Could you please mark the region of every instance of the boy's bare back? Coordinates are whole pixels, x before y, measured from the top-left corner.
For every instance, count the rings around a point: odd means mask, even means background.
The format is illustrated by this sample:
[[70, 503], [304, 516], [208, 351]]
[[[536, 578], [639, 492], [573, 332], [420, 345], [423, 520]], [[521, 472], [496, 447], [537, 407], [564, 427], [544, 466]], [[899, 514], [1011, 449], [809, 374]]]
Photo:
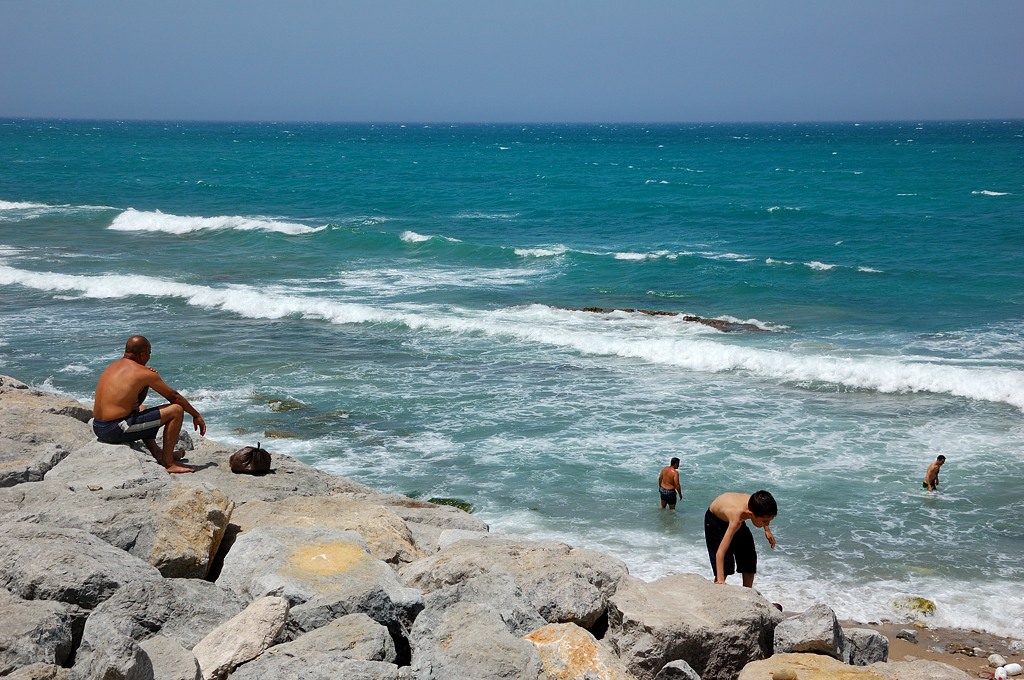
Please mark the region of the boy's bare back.
[[711, 513], [720, 519], [731, 524], [742, 522], [746, 518], [742, 515], [748, 511], [748, 505], [751, 494], [735, 492], [727, 492], [720, 495], [712, 501], [709, 507]]

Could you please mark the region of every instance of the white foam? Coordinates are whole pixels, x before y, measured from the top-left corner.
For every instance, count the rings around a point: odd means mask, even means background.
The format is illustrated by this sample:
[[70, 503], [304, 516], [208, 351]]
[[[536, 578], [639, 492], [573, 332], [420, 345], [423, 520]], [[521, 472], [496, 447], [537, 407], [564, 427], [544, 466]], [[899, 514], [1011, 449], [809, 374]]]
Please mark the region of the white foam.
[[988, 190], [981, 190], [979, 191], [972, 191], [973, 195], [998, 196], [1002, 196], [1009, 195], [1009, 192], [999, 192]]
[[825, 271], [830, 270], [836, 267], [838, 265], [823, 263], [819, 261], [812, 261], [804, 264], [809, 268], [820, 271]]
[[208, 217], [182, 216], [167, 214], [160, 211], [140, 211], [133, 209], [128, 209], [115, 218], [108, 228], [116, 231], [157, 232], [181, 235], [201, 231], [214, 231], [229, 230], [274, 232], [289, 235], [298, 235], [318, 232], [327, 228], [326, 226], [314, 227], [262, 217], [226, 216]]
[[247, 286], [208, 287], [143, 276], [106, 275], [80, 276], [21, 270], [0, 264], [0, 285], [19, 285], [56, 294], [76, 293], [87, 298], [117, 298], [142, 295], [177, 298], [197, 307], [227, 311], [247, 318], [276, 319], [291, 316], [339, 324], [360, 323], [398, 323], [411, 329], [460, 334], [474, 334], [571, 350], [585, 355], [622, 357], [685, 370], [713, 373], [742, 372], [760, 379], [804, 387], [830, 386], [890, 393], [930, 392], [992, 402], [1004, 402], [1024, 411], [1024, 372], [995, 366], [957, 366], [926, 357], [833, 356], [799, 348], [767, 349], [718, 341], [719, 333], [700, 324], [687, 323], [680, 317], [657, 317], [642, 315], [598, 315], [537, 305], [491, 310], [478, 310], [424, 306], [391, 307], [342, 302], [321, 297], [265, 291]]
[[514, 253], [519, 256], [524, 257], [534, 257], [538, 258], [559, 256], [564, 254], [569, 251], [565, 246], [559, 245], [545, 248], [542, 247], [532, 248], [515, 248]]
[[46, 204], [27, 202], [12, 202], [0, 200], [0, 210], [26, 210], [43, 208], [47, 208], [51, 207]]

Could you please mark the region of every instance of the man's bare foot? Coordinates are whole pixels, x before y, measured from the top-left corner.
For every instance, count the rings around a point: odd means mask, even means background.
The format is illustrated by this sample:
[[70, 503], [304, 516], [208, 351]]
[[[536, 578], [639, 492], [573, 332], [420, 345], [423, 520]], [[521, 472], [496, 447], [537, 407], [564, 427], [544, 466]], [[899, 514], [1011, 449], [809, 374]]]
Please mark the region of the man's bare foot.
[[168, 473], [176, 474], [181, 473], [191, 473], [195, 472], [195, 468], [188, 466], [174, 464], [170, 466], [165, 468]]

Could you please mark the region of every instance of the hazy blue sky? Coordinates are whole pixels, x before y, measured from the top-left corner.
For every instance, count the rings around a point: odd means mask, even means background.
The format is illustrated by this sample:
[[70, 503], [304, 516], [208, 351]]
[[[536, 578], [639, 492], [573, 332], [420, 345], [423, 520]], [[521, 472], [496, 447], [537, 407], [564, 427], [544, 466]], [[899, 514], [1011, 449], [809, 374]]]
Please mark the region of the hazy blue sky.
[[168, 3], [133, 0], [0, 0], [0, 117], [44, 117], [199, 120], [298, 120], [430, 122], [509, 121], [652, 122], [1024, 118], [1024, 0], [463, 0], [176, 0]]

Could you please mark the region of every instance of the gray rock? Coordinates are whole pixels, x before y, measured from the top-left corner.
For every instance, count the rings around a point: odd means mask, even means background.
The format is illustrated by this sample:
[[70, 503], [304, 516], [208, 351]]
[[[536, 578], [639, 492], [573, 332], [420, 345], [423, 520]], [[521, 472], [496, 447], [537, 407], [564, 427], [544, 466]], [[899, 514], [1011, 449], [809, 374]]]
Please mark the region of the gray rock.
[[306, 465], [288, 456], [269, 450], [272, 456], [271, 472], [261, 475], [237, 474], [231, 472], [228, 460], [235, 449], [204, 439], [188, 455], [189, 463], [199, 469], [195, 474], [175, 476], [177, 480], [186, 484], [206, 483], [219, 489], [239, 506], [252, 500], [276, 501], [293, 496], [326, 496], [348, 493], [374, 493], [370, 488]]
[[665, 665], [656, 675], [654, 680], [701, 680], [699, 674], [691, 668], [685, 660], [675, 660]]
[[150, 660], [156, 680], [203, 680], [198, 662], [192, 653], [175, 640], [158, 634], [139, 643], [140, 647]]
[[843, 660], [850, 665], [863, 666], [878, 662], [887, 662], [889, 652], [889, 640], [879, 632], [871, 629], [861, 628], [843, 628], [845, 642], [843, 653]]
[[215, 629], [191, 650], [198, 661], [203, 677], [207, 680], [218, 680], [226, 677], [234, 668], [257, 657], [272, 645], [283, 628], [288, 614], [288, 601], [279, 597], [263, 597], [250, 604], [245, 610]]
[[96, 679], [107, 680], [155, 680], [153, 664], [149, 656], [135, 640], [109, 627], [104, 627], [94, 632], [88, 644], [84, 643], [76, 656], [73, 671], [74, 677], [86, 680]]
[[0, 589], [0, 676], [4, 676], [19, 668], [37, 663], [62, 666], [68, 658], [73, 648], [71, 616], [66, 606], [56, 602], [24, 600], [12, 594], [4, 588]]
[[6, 408], [14, 404], [29, 406], [44, 413], [66, 416], [83, 423], [89, 420], [92, 416], [91, 404], [85, 404], [60, 394], [34, 389], [12, 377], [0, 375], [0, 403]]
[[393, 664], [382, 662], [352, 659], [325, 654], [319, 654], [304, 658], [276, 652], [279, 648], [275, 647], [265, 653], [257, 660], [243, 665], [230, 675], [231, 680], [398, 680], [402, 677], [399, 668]]
[[[334, 678], [341, 677], [396, 678], [398, 670], [394, 664], [396, 656], [394, 644], [387, 629], [363, 614], [351, 614], [336, 620], [293, 641], [272, 647], [254, 660], [239, 667], [231, 676], [231, 680], [248, 679], [307, 678]], [[347, 664], [356, 660], [368, 663], [362, 664]]]
[[774, 630], [782, 618], [782, 614], [755, 590], [738, 586], [718, 585], [695, 574], [677, 574], [649, 583], [630, 577], [623, 580], [616, 593], [609, 601], [608, 630], [604, 640], [620, 657], [639, 680], [652, 680], [663, 666], [675, 660], [684, 660], [706, 680], [734, 680], [746, 663], [771, 656]]
[[83, 635], [83, 646], [95, 646], [91, 641], [96, 631], [102, 628], [111, 628], [121, 634], [141, 642], [156, 634], [172, 639], [187, 649], [191, 649], [214, 629], [242, 611], [248, 603], [235, 593], [212, 583], [196, 579], [163, 579], [158, 581], [135, 581], [124, 585], [111, 597], [96, 608], [88, 617]]
[[160, 573], [149, 564], [83, 531], [23, 522], [0, 523], [0, 585], [23, 599], [53, 600], [91, 609], [112, 596], [119, 587], [133, 581], [156, 581], [161, 579]]
[[540, 654], [533, 644], [510, 633], [500, 615], [491, 608], [468, 602], [460, 602], [447, 609], [425, 609], [417, 618], [410, 633], [412, 652], [412, 671], [417, 680], [499, 680], [503, 679], [538, 680], [542, 666]]
[[393, 630], [407, 629], [423, 605], [420, 591], [404, 587], [391, 567], [370, 555], [361, 536], [355, 532], [324, 528], [261, 528], [243, 533], [235, 542], [227, 556], [217, 582], [250, 600], [270, 594], [286, 598], [292, 606], [286, 638], [291, 639], [301, 633], [316, 629], [346, 614], [362, 612]]
[[[0, 513], [10, 520], [30, 521], [83, 530], [156, 566], [165, 577], [205, 578], [228, 523], [234, 503], [221, 492], [207, 484], [185, 485], [174, 480], [147, 454], [140, 454], [127, 447], [92, 442], [76, 451], [53, 469], [43, 481], [0, 490]], [[106, 469], [105, 473], [91, 472], [97, 465]]]
[[593, 626], [605, 612], [608, 598], [615, 592], [620, 580], [628, 574], [625, 564], [616, 558], [593, 551], [576, 548], [560, 543], [487, 536], [479, 539], [458, 541], [435, 554], [403, 567], [399, 572], [408, 585], [429, 592], [486, 573], [497, 572], [510, 574], [542, 617], [550, 623], [575, 623], [585, 628]]
[[918, 642], [918, 638], [917, 631], [913, 629], [902, 629], [896, 633], [896, 637], [916, 644]]
[[775, 629], [774, 638], [774, 653], [812, 653], [825, 654], [837, 659], [843, 660], [844, 637], [843, 632], [833, 611], [825, 604], [817, 604], [797, 616], [784, 619]]
[[36, 663], [20, 668], [5, 676], [6, 680], [71, 680], [71, 670], [62, 667], [43, 663]]
[[923, 660], [871, 664], [865, 668], [889, 680], [972, 680], [970, 675], [952, 666], [935, 661]]
[[517, 637], [522, 637], [535, 630], [544, 626], [546, 622], [537, 612], [533, 605], [516, 583], [512, 576], [505, 573], [496, 572], [483, 574], [430, 593], [425, 599], [425, 610], [440, 611], [451, 609], [461, 602], [473, 603], [492, 610], [497, 613], [510, 633]]

